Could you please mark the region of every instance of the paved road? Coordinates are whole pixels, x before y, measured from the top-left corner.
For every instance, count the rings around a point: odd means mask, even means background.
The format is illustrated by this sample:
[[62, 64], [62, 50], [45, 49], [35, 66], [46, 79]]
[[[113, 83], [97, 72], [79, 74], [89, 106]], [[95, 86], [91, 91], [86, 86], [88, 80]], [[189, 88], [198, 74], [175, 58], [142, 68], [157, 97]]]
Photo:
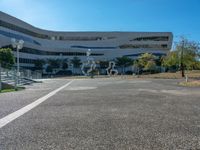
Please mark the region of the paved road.
[[[74, 149], [110, 149], [164, 149], [200, 149], [200, 88], [188, 88], [177, 86], [175, 80], [144, 80], [140, 79], [136, 80], [116, 79], [82, 79], [80, 80], [75, 80], [70, 84], [64, 87], [52, 95], [42, 103], [21, 116], [0, 128], [0, 149], [34, 150], [37, 149], [65, 149], [69, 150]], [[0, 118], [3, 118], [38, 99], [70, 82], [71, 80], [59, 79], [61, 80], [47, 80], [43, 83], [35, 84], [26, 88], [26, 90], [14, 93], [8, 93], [0, 94]]]

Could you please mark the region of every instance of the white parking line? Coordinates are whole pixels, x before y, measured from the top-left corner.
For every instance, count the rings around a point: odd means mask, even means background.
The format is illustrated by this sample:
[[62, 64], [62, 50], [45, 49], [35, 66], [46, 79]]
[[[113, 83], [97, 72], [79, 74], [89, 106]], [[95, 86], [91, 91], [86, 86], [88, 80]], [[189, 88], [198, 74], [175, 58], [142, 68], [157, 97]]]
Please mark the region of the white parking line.
[[6, 125], [19, 117], [23, 115], [29, 111], [36, 107], [40, 104], [45, 101], [49, 98], [56, 94], [58, 92], [70, 85], [73, 81], [73, 80], [69, 82], [63, 86], [55, 90], [44, 96], [40, 98], [28, 105], [8, 115], [1, 119], [0, 120], [0, 128], [4, 127]]

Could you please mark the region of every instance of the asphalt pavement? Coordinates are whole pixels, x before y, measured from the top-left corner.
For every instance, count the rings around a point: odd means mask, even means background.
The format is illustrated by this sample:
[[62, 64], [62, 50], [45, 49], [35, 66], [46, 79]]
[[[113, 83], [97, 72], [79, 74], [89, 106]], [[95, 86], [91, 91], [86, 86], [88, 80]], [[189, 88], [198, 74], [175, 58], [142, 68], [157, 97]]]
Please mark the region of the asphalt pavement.
[[0, 94], [0, 124], [2, 119], [26, 106], [42, 98], [42, 102], [37, 104], [25, 113], [21, 113], [14, 119], [4, 126], [0, 128], [0, 149], [5, 150], [47, 150], [45, 149], [54, 150], [74, 150], [72, 149], [80, 150], [84, 149], [91, 150], [127, 150], [131, 149], [135, 150], [151, 149], [155, 150], [168, 149], [174, 150], [175, 149], [200, 149], [200, 88], [194, 88], [182, 87], [177, 85], [177, 80], [145, 79], [136, 79], [103, 78], [99, 79], [59, 79], [45, 80], [41, 83], [34, 84], [29, 86], [24, 90], [17, 92]]

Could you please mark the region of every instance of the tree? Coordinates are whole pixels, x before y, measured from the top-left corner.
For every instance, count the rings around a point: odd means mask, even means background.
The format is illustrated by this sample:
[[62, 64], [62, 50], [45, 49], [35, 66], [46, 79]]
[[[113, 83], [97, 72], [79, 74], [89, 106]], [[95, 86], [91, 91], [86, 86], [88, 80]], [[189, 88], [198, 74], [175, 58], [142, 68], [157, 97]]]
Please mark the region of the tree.
[[137, 61], [136, 62], [137, 66], [143, 70], [149, 70], [151, 72], [156, 69], [156, 61], [157, 57], [154, 55], [149, 53], [145, 53], [143, 54], [140, 56], [139, 56]]
[[176, 51], [180, 54], [180, 68], [182, 76], [183, 77], [185, 77], [185, 68], [188, 69], [193, 69], [192, 65], [196, 64], [194, 62], [198, 61], [198, 59], [200, 55], [199, 51], [200, 47], [199, 48], [199, 43], [193, 42], [194, 41], [189, 41], [189, 40], [183, 37], [181, 37], [181, 40], [177, 43], [176, 47]]
[[56, 59], [49, 59], [48, 61], [49, 67], [50, 65], [52, 69], [55, 69], [60, 68], [60, 60]]
[[138, 75], [140, 74], [140, 70], [142, 69], [142, 65], [140, 64], [138, 59], [134, 60], [134, 65], [133, 63], [135, 73]]
[[48, 73], [52, 73], [53, 71], [53, 70], [52, 66], [48, 65], [46, 69], [47, 74]]
[[1, 69], [2, 67], [7, 68], [11, 68], [13, 66], [14, 62], [14, 54], [13, 56], [12, 52], [10, 48], [1, 48], [0, 51], [0, 92], [2, 88], [1, 77]]
[[122, 57], [120, 57], [116, 58], [116, 65], [120, 67], [121, 67], [123, 73], [123, 75], [125, 71], [125, 67], [127, 67], [133, 65], [133, 60], [131, 58], [124, 56]]
[[77, 57], [73, 57], [75, 58], [71, 59], [71, 63], [72, 63], [74, 68], [79, 68], [81, 64], [82, 64], [80, 59]]
[[73, 74], [75, 72], [76, 74], [76, 71], [74, 71], [74, 67], [75, 69], [80, 68], [81, 64], [82, 64], [80, 59], [77, 57], [73, 57], [75, 58], [71, 59], [71, 63], [73, 66], [73, 72], [72, 70]]
[[99, 62], [100, 68], [104, 69], [108, 67], [109, 65], [109, 61], [101, 61]]
[[12, 67], [15, 62], [14, 56], [11, 49], [9, 48], [1, 48], [0, 51], [0, 63], [2, 67], [9, 69]]
[[167, 56], [163, 58], [162, 65], [168, 68], [172, 68], [178, 70], [178, 69], [181, 70], [182, 77], [186, 76], [185, 75], [185, 69], [190, 70], [196, 69], [200, 69], [199, 64], [200, 53], [199, 48], [200, 50], [199, 43], [193, 42], [195, 41], [190, 41], [185, 38], [181, 38], [181, 39], [176, 45], [175, 50], [169, 52]]
[[200, 61], [194, 61], [196, 62], [192, 62], [190, 68], [188, 69], [193, 70], [200, 70]]
[[179, 67], [179, 62], [178, 53], [175, 51], [171, 51], [173, 52], [169, 52], [166, 56], [162, 58], [162, 66], [163, 66], [171, 70], [177, 70]]
[[62, 69], [64, 70], [68, 69], [68, 59], [66, 58], [67, 59], [63, 59], [62, 62]]
[[109, 66], [109, 61], [103, 60], [102, 61], [98, 61], [99, 67], [99, 73], [102, 74], [107, 74], [107, 70], [106, 70]]
[[153, 72], [156, 68], [156, 64], [154, 60], [149, 60], [151, 61], [148, 61], [144, 69], [149, 70], [152, 74], [152, 70]]
[[41, 59], [38, 59], [34, 61], [34, 65], [36, 70], [42, 70], [43, 68], [44, 63], [45, 65], [45, 61]]
[[139, 61], [139, 65], [140, 63], [142, 67], [145, 68], [145, 67], [148, 63], [150, 61], [155, 61], [156, 57], [155, 55], [149, 53], [145, 53], [141, 55], [141, 57], [140, 55], [138, 59]]

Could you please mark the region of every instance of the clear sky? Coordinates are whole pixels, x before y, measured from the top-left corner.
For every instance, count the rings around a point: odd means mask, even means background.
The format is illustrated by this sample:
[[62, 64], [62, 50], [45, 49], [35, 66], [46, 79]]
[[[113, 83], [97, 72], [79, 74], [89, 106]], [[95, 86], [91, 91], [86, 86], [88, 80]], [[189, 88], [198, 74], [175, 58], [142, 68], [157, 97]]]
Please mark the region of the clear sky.
[[175, 39], [179, 36], [185, 36], [192, 40], [200, 42], [200, 0], [0, 0], [0, 10], [16, 17], [37, 27], [49, 30], [66, 31], [168, 31], [173, 32]]

